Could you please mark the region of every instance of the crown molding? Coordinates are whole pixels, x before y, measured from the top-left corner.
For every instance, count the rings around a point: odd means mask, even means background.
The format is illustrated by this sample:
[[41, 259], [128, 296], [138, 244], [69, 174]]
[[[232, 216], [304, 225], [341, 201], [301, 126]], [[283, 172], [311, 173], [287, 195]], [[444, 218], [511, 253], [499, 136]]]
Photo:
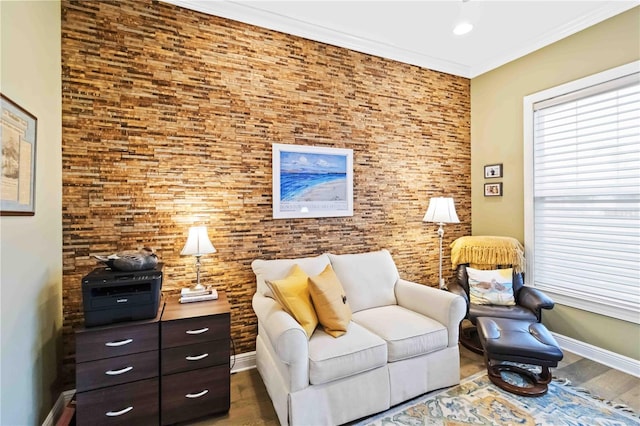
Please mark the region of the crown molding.
[[470, 68], [465, 65], [428, 56], [397, 46], [353, 35], [267, 11], [250, 6], [241, 2], [196, 0], [163, 0], [161, 1], [192, 10], [237, 21], [269, 29], [323, 43], [393, 60], [433, 70], [465, 77], [469, 75]]
[[628, 10], [639, 5], [635, 2], [619, 1], [612, 1], [593, 11], [589, 14], [568, 23], [549, 32], [514, 51], [502, 57], [495, 58], [477, 66], [472, 66], [470, 74], [471, 79], [515, 60], [581, 31]]
[[164, 2], [188, 9], [253, 25], [360, 52], [467, 78], [473, 78], [537, 50], [637, 6], [636, 1], [611, 1], [588, 14], [553, 30], [540, 37], [503, 56], [492, 58], [479, 65], [468, 65], [433, 57], [390, 44], [357, 36], [261, 9], [239, 1], [181, 0], [160, 0]]

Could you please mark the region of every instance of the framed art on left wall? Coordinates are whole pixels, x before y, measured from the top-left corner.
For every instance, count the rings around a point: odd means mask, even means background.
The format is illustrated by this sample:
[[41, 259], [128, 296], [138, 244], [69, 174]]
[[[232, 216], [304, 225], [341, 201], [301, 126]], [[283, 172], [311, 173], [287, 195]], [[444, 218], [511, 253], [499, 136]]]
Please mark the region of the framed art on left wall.
[[0, 214], [4, 216], [35, 215], [35, 175], [37, 118], [15, 103], [4, 95], [0, 94], [1, 101], [0, 118], [1, 122], [0, 133], [2, 159], [0, 173], [0, 197], [1, 205]]
[[272, 148], [273, 184], [273, 218], [307, 218], [353, 216], [353, 150], [350, 149], [281, 144], [273, 143]]

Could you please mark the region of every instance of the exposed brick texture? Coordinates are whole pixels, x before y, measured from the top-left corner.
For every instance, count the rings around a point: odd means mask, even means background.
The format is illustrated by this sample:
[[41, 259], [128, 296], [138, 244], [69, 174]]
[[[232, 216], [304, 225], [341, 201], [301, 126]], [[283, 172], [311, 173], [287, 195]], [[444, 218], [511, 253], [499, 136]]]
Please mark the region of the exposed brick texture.
[[[438, 273], [437, 225], [421, 222], [431, 196], [454, 196], [461, 224], [445, 226], [445, 274], [451, 278], [448, 244], [457, 237], [470, 234], [470, 92], [468, 79], [429, 70], [151, 1], [79, 2], [62, 0], [63, 165], [63, 287], [65, 378], [68, 383], [74, 382], [74, 328], [84, 324], [80, 278], [97, 265], [92, 256], [150, 245], [165, 264], [163, 291], [174, 291], [195, 281], [194, 258], [179, 255], [191, 224], [206, 225], [217, 253], [203, 257], [202, 280], [226, 291], [232, 306], [232, 334], [238, 353], [254, 351], [257, 323], [250, 304], [256, 282], [249, 263], [256, 258], [289, 258], [330, 252], [349, 253], [388, 248], [404, 278], [436, 286]], [[306, 219], [272, 219], [271, 143], [279, 143], [351, 148], [354, 152], [354, 217]]]

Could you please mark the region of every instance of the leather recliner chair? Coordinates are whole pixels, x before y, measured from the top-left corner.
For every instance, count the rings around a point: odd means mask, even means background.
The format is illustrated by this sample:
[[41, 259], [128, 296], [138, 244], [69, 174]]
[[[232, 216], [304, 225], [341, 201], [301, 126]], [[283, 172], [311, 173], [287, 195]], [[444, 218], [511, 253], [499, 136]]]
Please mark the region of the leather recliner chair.
[[456, 270], [456, 279], [454, 283], [450, 284], [448, 290], [463, 297], [467, 306], [466, 315], [460, 326], [460, 342], [467, 348], [477, 353], [483, 354], [483, 349], [477, 334], [476, 321], [478, 317], [490, 317], [503, 318], [536, 322], [541, 322], [542, 316], [542, 309], [550, 309], [554, 308], [554, 302], [540, 290], [524, 285], [523, 274], [513, 271], [513, 291], [516, 305], [511, 306], [470, 304], [468, 275], [466, 268], [469, 264], [459, 264]]

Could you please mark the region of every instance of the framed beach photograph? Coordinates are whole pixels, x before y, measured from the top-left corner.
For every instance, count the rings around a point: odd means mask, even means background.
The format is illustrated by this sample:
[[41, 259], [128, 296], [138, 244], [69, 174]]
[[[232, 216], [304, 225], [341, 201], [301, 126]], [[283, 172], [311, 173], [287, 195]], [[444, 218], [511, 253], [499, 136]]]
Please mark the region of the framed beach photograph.
[[501, 164], [494, 164], [492, 165], [485, 165], [484, 168], [484, 177], [487, 178], [496, 178], [503, 177], [503, 165]]
[[0, 93], [1, 102], [0, 114], [1, 150], [2, 159], [0, 173], [0, 198], [1, 202], [0, 215], [5, 216], [35, 215], [35, 175], [37, 118]]
[[273, 218], [279, 219], [286, 218], [307, 218], [353, 216], [353, 149], [319, 147], [298, 145], [280, 144], [274, 143], [272, 147], [273, 185]]
[[503, 194], [503, 184], [501, 183], [485, 183], [484, 186], [484, 195], [485, 197], [496, 196], [502, 196]]

